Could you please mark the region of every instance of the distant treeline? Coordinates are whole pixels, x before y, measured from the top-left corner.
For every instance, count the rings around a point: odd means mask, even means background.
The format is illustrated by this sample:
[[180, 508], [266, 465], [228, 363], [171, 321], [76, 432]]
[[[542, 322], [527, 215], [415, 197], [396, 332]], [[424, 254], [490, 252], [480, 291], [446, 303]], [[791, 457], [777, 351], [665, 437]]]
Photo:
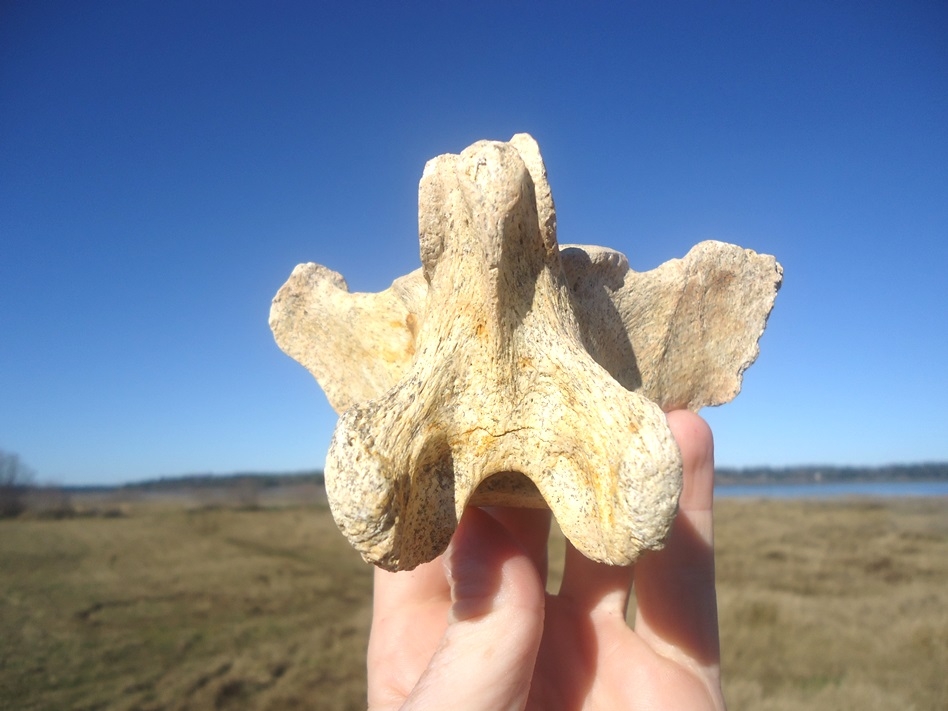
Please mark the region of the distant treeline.
[[106, 491], [163, 492], [187, 490], [215, 489], [251, 485], [256, 489], [276, 488], [289, 485], [310, 484], [323, 485], [324, 479], [323, 470], [307, 470], [307, 471], [283, 473], [261, 472], [245, 472], [229, 474], [196, 474], [166, 477], [114, 486], [68, 487], [65, 488], [86, 491]]
[[[717, 483], [726, 484], [773, 483], [796, 484], [821, 482], [934, 481], [948, 481], [948, 463], [922, 463], [924, 464], [890, 465], [877, 467], [803, 466], [781, 467], [717, 468], [715, 474]], [[63, 487], [68, 490], [87, 491], [108, 491], [157, 492], [227, 488], [251, 485], [258, 490], [303, 484], [324, 485], [324, 475], [322, 469], [287, 473], [247, 472], [228, 474], [200, 474], [166, 477], [116, 486]]]
[[787, 484], [829, 482], [905, 482], [928, 481], [948, 481], [948, 463], [921, 463], [923, 464], [891, 465], [876, 467], [860, 467], [818, 466], [814, 465], [777, 468], [770, 467], [730, 468], [717, 468], [715, 474], [716, 482], [724, 484], [781, 483]]

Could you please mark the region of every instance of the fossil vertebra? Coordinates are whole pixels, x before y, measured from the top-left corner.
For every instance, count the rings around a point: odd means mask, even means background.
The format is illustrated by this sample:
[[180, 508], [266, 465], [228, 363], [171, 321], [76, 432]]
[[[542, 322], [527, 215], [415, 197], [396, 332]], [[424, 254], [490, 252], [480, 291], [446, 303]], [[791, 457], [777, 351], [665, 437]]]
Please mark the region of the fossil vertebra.
[[752, 364], [783, 273], [775, 258], [721, 242], [701, 242], [684, 257], [643, 273], [632, 272], [623, 254], [601, 247], [557, 245], [554, 204], [537, 143], [524, 133], [507, 143], [480, 141], [458, 155], [442, 155], [426, 164], [419, 188], [419, 226], [422, 267], [378, 294], [350, 293], [340, 274], [315, 264], [299, 265], [274, 299], [269, 320], [279, 346], [311, 371], [340, 415], [326, 461], [326, 486], [336, 523], [366, 560], [390, 570], [410, 569], [439, 555], [446, 546], [466, 505], [549, 506], [566, 536], [587, 557], [613, 564], [631, 564], [643, 550], [661, 547], [674, 516], [681, 482], [681, 460], [662, 411], [725, 403], [739, 393], [743, 371]]

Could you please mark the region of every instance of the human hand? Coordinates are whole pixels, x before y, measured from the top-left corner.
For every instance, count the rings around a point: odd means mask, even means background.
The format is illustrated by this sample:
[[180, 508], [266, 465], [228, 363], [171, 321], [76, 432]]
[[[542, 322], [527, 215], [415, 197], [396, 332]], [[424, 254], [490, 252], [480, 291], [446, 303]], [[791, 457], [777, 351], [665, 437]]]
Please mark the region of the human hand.
[[[373, 619], [368, 652], [368, 699], [370, 711], [397, 709], [537, 710], [624, 709], [695, 711], [725, 708], [720, 683], [712, 530], [713, 446], [710, 428], [693, 412], [669, 412], [667, 420], [682, 453], [684, 479], [678, 514], [664, 550], [646, 554], [632, 567], [609, 566], [586, 559], [568, 543], [563, 580], [557, 596], [545, 593], [550, 512], [518, 509], [466, 510], [446, 554], [409, 572], [391, 573], [376, 569]], [[625, 616], [634, 579], [637, 607], [634, 629], [627, 625]]]

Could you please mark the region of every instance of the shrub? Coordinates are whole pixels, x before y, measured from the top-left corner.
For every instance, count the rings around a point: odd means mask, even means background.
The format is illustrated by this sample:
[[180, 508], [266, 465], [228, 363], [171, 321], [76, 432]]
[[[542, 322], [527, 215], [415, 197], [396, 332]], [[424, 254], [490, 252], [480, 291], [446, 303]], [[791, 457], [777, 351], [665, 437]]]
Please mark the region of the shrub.
[[21, 462], [18, 455], [0, 450], [0, 518], [17, 516], [26, 509], [26, 496], [33, 482], [35, 476], [33, 470]]

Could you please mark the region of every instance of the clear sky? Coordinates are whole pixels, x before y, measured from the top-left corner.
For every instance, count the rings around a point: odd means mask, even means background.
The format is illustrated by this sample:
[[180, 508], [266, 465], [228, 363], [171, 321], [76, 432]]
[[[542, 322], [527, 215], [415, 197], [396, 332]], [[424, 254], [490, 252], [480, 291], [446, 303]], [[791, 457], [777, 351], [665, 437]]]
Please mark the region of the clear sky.
[[720, 465], [867, 464], [948, 460], [948, 5], [942, 2], [533, 3], [257, 2], [49, 2], [25, 0], [0, 4], [0, 448], [16, 453], [48, 483], [110, 483], [189, 473], [321, 468], [336, 417], [313, 378], [275, 346], [266, 322], [271, 298], [298, 262], [316, 261], [343, 273], [353, 290], [376, 291], [418, 266], [417, 186], [425, 161], [483, 138], [506, 140], [517, 131], [533, 133], [544, 154], [557, 207], [560, 242], [602, 244], [626, 252], [634, 269], [647, 270], [711, 237], [776, 255], [785, 268], [785, 283], [741, 395], [732, 404], [702, 412], [715, 427]]

